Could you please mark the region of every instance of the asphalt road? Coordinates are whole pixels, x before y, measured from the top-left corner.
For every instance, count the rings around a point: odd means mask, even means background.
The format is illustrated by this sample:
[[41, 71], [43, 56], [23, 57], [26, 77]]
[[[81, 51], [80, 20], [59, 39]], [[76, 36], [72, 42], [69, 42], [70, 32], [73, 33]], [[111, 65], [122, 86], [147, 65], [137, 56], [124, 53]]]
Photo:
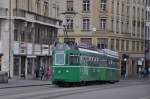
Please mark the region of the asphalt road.
[[107, 84], [95, 85], [79, 87], [63, 88], [57, 87], [53, 85], [47, 86], [49, 85], [43, 86], [38, 86], [24, 87], [14, 88], [0, 89], [0, 99], [150, 99], [150, 80], [123, 80], [118, 83], [114, 84]]

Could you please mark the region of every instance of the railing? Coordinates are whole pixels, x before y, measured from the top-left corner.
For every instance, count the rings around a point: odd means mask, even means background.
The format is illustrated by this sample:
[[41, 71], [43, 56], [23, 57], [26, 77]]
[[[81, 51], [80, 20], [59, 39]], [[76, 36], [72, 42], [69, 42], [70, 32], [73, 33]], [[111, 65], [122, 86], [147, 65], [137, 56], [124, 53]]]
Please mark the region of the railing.
[[13, 12], [13, 15], [16, 16], [21, 17], [25, 17], [26, 13], [24, 10], [16, 10], [16, 8]]
[[0, 16], [7, 16], [8, 14], [8, 9], [6, 8], [0, 8]]
[[35, 15], [35, 20], [40, 21], [47, 23], [56, 25], [57, 24], [56, 20], [46, 17], [44, 17], [39, 15]]
[[[13, 12], [14, 16], [21, 17], [28, 18], [28, 15], [30, 15], [34, 16], [34, 20], [40, 21], [46, 23], [50, 24], [57, 25], [58, 20], [54, 18], [52, 18], [45, 16], [40, 15], [36, 13], [23, 10], [18, 9], [14, 9]], [[59, 25], [59, 24], [58, 23], [58, 25]]]

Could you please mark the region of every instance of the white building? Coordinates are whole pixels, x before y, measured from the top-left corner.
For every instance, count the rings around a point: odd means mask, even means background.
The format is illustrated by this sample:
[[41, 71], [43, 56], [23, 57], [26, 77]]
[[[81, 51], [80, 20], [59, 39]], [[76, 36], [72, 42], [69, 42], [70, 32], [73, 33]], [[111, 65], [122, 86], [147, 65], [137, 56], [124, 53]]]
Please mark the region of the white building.
[[44, 66], [46, 71], [47, 67], [51, 64], [51, 47], [56, 38], [58, 29], [60, 27], [61, 23], [61, 22], [58, 18], [58, 12], [59, 8], [57, 0], [0, 0], [0, 56], [0, 70], [2, 71], [6, 71], [8, 72], [10, 77], [21, 77], [21, 75], [25, 75], [25, 77], [29, 78], [33, 78], [34, 72], [36, 68], [39, 70], [40, 66]]

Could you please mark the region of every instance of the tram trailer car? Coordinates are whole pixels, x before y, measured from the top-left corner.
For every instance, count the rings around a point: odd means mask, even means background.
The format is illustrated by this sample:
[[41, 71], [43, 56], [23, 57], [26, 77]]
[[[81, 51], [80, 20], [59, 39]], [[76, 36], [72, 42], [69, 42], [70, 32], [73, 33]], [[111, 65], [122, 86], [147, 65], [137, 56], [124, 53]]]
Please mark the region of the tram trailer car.
[[94, 81], [106, 81], [114, 83], [114, 82], [119, 81], [120, 77], [120, 73], [119, 60], [118, 53], [107, 49], [104, 49], [100, 51], [90, 50], [85, 48], [75, 47], [70, 47], [69, 45], [65, 44], [57, 44], [54, 50], [53, 51], [53, 55], [52, 76], [52, 80], [53, 84], [60, 85], [78, 83], [84, 83]]

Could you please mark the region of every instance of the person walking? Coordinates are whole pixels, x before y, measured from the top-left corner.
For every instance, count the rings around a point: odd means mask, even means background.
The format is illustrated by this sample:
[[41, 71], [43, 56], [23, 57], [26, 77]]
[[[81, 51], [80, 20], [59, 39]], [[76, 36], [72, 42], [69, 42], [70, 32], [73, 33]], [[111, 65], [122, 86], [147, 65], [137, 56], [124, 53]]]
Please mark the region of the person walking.
[[35, 78], [38, 79], [39, 75], [39, 70], [36, 68], [34, 72], [35, 74]]
[[148, 68], [148, 74], [150, 80], [150, 65]]
[[41, 78], [41, 80], [43, 80], [44, 74], [44, 67], [42, 65], [40, 68]]
[[48, 80], [51, 76], [51, 69], [52, 68], [48, 67], [47, 72], [47, 78]]

